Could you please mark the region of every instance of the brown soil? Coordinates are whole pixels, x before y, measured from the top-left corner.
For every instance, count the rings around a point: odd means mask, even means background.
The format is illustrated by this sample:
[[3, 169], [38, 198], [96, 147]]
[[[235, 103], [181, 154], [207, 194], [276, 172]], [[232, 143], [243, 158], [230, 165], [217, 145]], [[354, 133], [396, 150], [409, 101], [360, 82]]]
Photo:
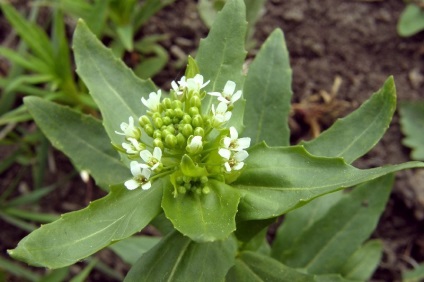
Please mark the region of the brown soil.
[[[296, 0], [270, 0], [256, 28], [254, 38], [260, 44], [276, 27], [284, 30], [293, 70], [293, 102], [302, 107], [294, 112], [291, 126], [293, 130], [293, 144], [303, 138], [308, 138], [331, 125], [336, 119], [349, 113], [367, 99], [380, 87], [389, 75], [394, 75], [399, 101], [424, 99], [422, 91], [424, 84], [424, 33], [408, 38], [400, 38], [396, 32], [396, 22], [405, 4], [398, 0], [353, 0], [349, 1], [327, 0], [314, 1]], [[424, 201], [418, 197], [424, 189], [424, 177], [421, 169], [398, 173], [392, 197], [373, 237], [383, 240], [385, 248], [383, 259], [372, 281], [400, 281], [400, 272], [424, 261]], [[169, 38], [161, 43], [170, 52], [171, 60], [162, 73], [155, 77], [154, 81], [163, 88], [169, 88], [171, 81], [182, 75], [182, 64], [186, 54], [193, 54], [198, 46], [199, 40], [207, 34], [207, 29], [200, 20], [196, 10], [196, 2], [188, 0], [180, 0], [159, 12], [140, 32], [139, 37], [148, 34], [169, 34]], [[354, 164], [358, 167], [365, 168], [409, 161], [409, 150], [401, 145], [402, 136], [396, 115], [388, 131], [382, 140], [371, 152]], [[103, 193], [95, 189], [80, 189], [86, 186], [77, 176], [42, 202], [42, 210], [64, 212], [84, 206], [87, 201], [100, 197]], [[14, 247], [25, 232], [0, 220], [1, 236], [0, 246], [3, 257], [5, 249]], [[71, 171], [70, 165], [60, 153], [55, 152], [53, 156], [61, 173], [47, 173], [45, 180], [46, 186], [53, 183]], [[14, 166], [0, 177], [0, 193], [9, 184], [21, 168]], [[31, 185], [29, 169], [22, 182]], [[4, 35], [8, 30], [0, 20], [0, 34]], [[126, 268], [114, 260], [109, 263], [121, 270]], [[105, 281], [97, 272], [91, 281]], [[259, 45], [250, 51], [250, 58], [257, 50]], [[332, 97], [325, 102], [327, 96]]]

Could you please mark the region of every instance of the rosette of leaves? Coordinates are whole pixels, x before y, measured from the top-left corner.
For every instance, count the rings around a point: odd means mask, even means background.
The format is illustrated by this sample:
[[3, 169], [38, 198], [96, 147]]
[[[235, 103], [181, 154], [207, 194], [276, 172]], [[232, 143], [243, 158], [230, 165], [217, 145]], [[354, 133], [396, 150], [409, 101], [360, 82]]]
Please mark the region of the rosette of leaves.
[[[350, 270], [358, 265], [358, 259], [367, 252], [356, 250], [366, 238], [353, 244], [343, 265], [338, 265], [323, 272], [316, 272], [305, 259], [300, 263], [287, 254], [270, 256], [264, 241], [264, 228], [275, 221], [276, 217], [301, 207], [318, 197], [376, 179], [402, 169], [424, 166], [420, 161], [363, 170], [354, 167], [349, 164], [363, 155], [375, 145], [388, 127], [396, 105], [396, 96], [393, 78], [389, 78], [379, 90], [355, 112], [340, 120], [314, 140], [290, 147], [288, 121], [291, 96], [291, 70], [282, 30], [273, 31], [250, 66], [247, 76], [241, 74], [246, 54], [244, 47], [246, 27], [244, 4], [242, 0], [230, 0], [218, 15], [207, 38], [201, 42], [196, 58], [188, 66], [185, 78], [192, 78], [200, 72], [209, 83], [203, 87], [205, 92], [221, 92], [229, 80], [242, 88], [244, 98], [235, 104], [227, 127], [234, 127], [238, 132], [250, 137], [254, 145], [247, 150], [249, 155], [239, 173], [230, 179], [222, 172], [211, 172], [198, 160], [182, 156], [175, 168], [185, 174], [212, 174], [208, 193], [191, 193], [175, 196], [175, 182], [169, 174], [156, 177], [146, 189], [128, 190], [124, 184], [131, 176], [126, 155], [119, 155], [109, 143], [120, 144], [123, 137], [115, 133], [122, 121], [147, 114], [148, 109], [141, 104], [140, 98], [149, 99], [149, 94], [158, 90], [150, 80], [141, 80], [98, 41], [83, 22], [79, 22], [74, 37], [74, 47], [78, 74], [83, 79], [102, 114], [103, 121], [76, 112], [70, 109], [33, 97], [27, 98], [25, 102], [34, 119], [54, 145], [70, 157], [78, 169], [87, 170], [98, 184], [111, 184], [109, 195], [93, 202], [85, 209], [66, 214], [53, 223], [44, 225], [23, 239], [9, 254], [32, 265], [54, 268], [70, 265], [108, 246], [131, 236], [153, 222], [162, 232], [164, 237], [134, 263], [125, 281], [223, 281], [325, 281], [348, 281]], [[375, 210], [374, 221], [384, 206], [374, 182], [351, 196], [351, 212], [365, 201]], [[206, 94], [201, 102], [202, 114], [208, 115], [216, 98]], [[343, 208], [343, 203], [334, 205], [333, 215], [338, 215]], [[324, 217], [328, 210], [323, 210], [317, 224], [322, 220], [331, 225]], [[146, 133], [140, 138], [147, 144], [152, 141]], [[205, 141], [220, 140], [215, 134]], [[351, 241], [345, 240], [339, 244], [349, 245]], [[166, 220], [165, 228], [158, 222]], [[347, 263], [352, 268], [343, 270]], [[336, 230], [344, 225], [335, 225]], [[369, 230], [360, 237], [369, 235]], [[348, 218], [340, 217], [342, 222]]]

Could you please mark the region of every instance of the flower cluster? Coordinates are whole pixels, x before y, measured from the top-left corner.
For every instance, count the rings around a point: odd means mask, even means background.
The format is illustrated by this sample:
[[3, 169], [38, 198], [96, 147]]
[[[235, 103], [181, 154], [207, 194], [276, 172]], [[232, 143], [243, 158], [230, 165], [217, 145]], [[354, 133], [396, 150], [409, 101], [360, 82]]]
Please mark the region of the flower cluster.
[[[146, 113], [138, 118], [138, 125], [134, 121], [134, 117], [129, 117], [129, 122], [120, 124], [121, 132], [116, 131], [116, 133], [125, 137], [125, 142], [116, 148], [127, 155], [130, 160], [130, 167], [133, 177], [124, 183], [130, 191], [139, 187], [145, 190], [151, 188], [151, 182], [158, 177], [169, 175], [174, 186], [174, 195], [190, 193], [200, 194], [208, 194], [210, 190], [208, 183], [209, 179], [226, 180], [228, 176], [244, 167], [244, 160], [249, 156], [246, 150], [250, 145], [250, 137], [238, 138], [238, 133], [235, 127], [226, 128], [225, 126], [231, 118], [234, 105], [242, 96], [242, 90], [236, 91], [236, 85], [232, 80], [226, 83], [222, 92], [212, 92], [206, 93], [204, 89], [210, 81], [205, 82], [202, 75], [198, 74], [190, 78], [183, 77], [177, 82], [173, 81], [170, 96], [162, 99], [162, 90], [150, 93], [148, 99], [141, 98], [142, 104], [147, 108]], [[202, 110], [202, 101], [208, 95], [217, 97], [218, 105], [212, 104], [211, 109]]]

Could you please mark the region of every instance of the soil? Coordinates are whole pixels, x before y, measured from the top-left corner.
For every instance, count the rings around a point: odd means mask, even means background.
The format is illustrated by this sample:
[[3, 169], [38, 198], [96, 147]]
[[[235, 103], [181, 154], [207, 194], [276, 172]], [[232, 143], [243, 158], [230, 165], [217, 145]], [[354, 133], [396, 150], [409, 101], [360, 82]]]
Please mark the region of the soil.
[[[348, 1], [328, 0], [313, 1], [309, 0], [269, 0], [255, 30], [254, 39], [258, 44], [249, 51], [249, 58], [253, 57], [260, 45], [275, 28], [281, 28], [284, 32], [293, 70], [293, 101], [295, 105], [291, 122], [293, 144], [302, 139], [309, 139], [332, 124], [338, 118], [344, 116], [356, 108], [382, 86], [387, 76], [394, 75], [399, 101], [424, 99], [424, 32], [409, 38], [400, 38], [396, 32], [396, 23], [405, 4], [400, 0], [352, 0]], [[398, 173], [391, 198], [375, 232], [372, 237], [381, 239], [384, 243], [384, 255], [382, 261], [371, 281], [401, 281], [401, 272], [424, 261], [424, 170], [411, 170]], [[194, 54], [201, 38], [206, 36], [208, 30], [199, 18], [195, 1], [178, 0], [173, 4], [163, 9], [145, 25], [138, 35], [165, 34], [170, 36], [160, 43], [169, 51], [170, 60], [165, 69], [153, 79], [160, 87], [169, 88], [171, 81], [182, 75], [184, 59], [187, 54]], [[396, 113], [391, 126], [379, 144], [365, 156], [353, 164], [360, 168], [367, 168], [408, 161], [410, 150], [401, 145], [402, 135]], [[86, 185], [76, 175], [41, 202], [41, 210], [59, 213], [83, 207], [89, 201], [104, 195], [98, 188], [80, 189]], [[50, 185], [72, 172], [72, 166], [61, 153], [52, 150], [52, 157], [58, 168], [57, 172], [48, 171], [44, 180], [44, 185]], [[0, 220], [2, 257], [6, 249], [14, 247], [25, 232], [2, 220]], [[0, 176], [0, 192], [4, 190], [22, 169], [16, 164]], [[31, 173], [28, 169], [20, 184], [21, 189], [14, 194], [24, 193], [31, 185]], [[107, 261], [118, 270], [124, 271], [128, 268], [114, 258]], [[0, 18], [0, 34], [5, 35], [10, 31]], [[97, 272], [92, 276], [91, 281], [107, 281]], [[0, 153], [4, 157], [12, 149], [4, 149]]]

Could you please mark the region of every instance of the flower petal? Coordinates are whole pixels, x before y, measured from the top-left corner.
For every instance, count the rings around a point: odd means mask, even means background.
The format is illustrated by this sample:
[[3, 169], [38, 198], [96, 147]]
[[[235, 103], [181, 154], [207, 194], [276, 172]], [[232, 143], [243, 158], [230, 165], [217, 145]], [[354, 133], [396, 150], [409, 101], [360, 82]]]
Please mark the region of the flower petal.
[[235, 127], [231, 126], [230, 129], [230, 134], [231, 140], [237, 140], [238, 136], [238, 133]]
[[238, 91], [232, 95], [231, 99], [231, 103], [233, 103], [240, 99], [242, 95], [242, 91], [240, 90]]
[[238, 148], [240, 150], [246, 149], [250, 147], [251, 139], [250, 137], [244, 137], [242, 138], [241, 138], [237, 140]]
[[131, 161], [130, 166], [130, 168], [132, 175], [136, 177], [141, 175], [142, 173], [141, 174], [141, 169], [139, 163], [136, 161]]
[[243, 150], [241, 151], [239, 151], [234, 154], [234, 158], [237, 162], [241, 162], [247, 158], [249, 154], [248, 153], [247, 151]]
[[162, 151], [159, 147], [155, 147], [153, 151], [153, 157], [159, 162], [161, 159], [162, 155]]
[[227, 160], [230, 159], [231, 154], [230, 150], [224, 148], [220, 148], [218, 152], [220, 156], [221, 156]]
[[132, 179], [129, 180], [124, 183], [124, 184], [127, 189], [132, 190], [133, 190], [139, 187], [140, 185], [136, 180]]
[[146, 150], [144, 150], [140, 152], [140, 156], [144, 162], [147, 162], [145, 163], [149, 162], [152, 157], [153, 157], [150, 151]]
[[147, 190], [151, 188], [151, 182], [150, 181], [145, 183], [140, 187], [144, 190]]
[[236, 86], [235, 82], [229, 80], [225, 85], [223, 90], [224, 96], [231, 96], [234, 92]]

